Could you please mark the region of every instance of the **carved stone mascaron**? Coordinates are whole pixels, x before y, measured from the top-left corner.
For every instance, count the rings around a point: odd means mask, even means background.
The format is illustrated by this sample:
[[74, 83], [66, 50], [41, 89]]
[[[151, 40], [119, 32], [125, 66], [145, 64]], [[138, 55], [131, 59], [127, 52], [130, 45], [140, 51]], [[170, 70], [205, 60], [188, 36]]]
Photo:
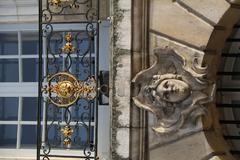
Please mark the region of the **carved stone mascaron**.
[[160, 134], [173, 134], [181, 130], [189, 132], [195, 128], [198, 123], [199, 117], [207, 114], [205, 104], [211, 101], [212, 97], [208, 92], [210, 85], [209, 81], [206, 79], [207, 73], [207, 67], [201, 67], [198, 63], [198, 58], [193, 56], [191, 63], [186, 61], [173, 50], [167, 48], [165, 49], [156, 49], [155, 52], [156, 59], [154, 64], [148, 69], [141, 71], [134, 77], [133, 81], [139, 92], [133, 99], [135, 105], [153, 113], [156, 117], [157, 121], [153, 129], [156, 132]]

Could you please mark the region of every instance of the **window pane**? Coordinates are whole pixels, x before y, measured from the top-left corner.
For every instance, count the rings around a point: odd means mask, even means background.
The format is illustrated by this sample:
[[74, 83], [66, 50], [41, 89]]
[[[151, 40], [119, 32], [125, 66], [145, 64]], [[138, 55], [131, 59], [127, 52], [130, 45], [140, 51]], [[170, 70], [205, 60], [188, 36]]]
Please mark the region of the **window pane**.
[[23, 104], [22, 119], [24, 121], [36, 121], [37, 117], [36, 119], [37, 115], [37, 109], [38, 105], [37, 103], [37, 99], [36, 97], [32, 98], [34, 97], [24, 97], [23, 100]]
[[[240, 58], [236, 58], [233, 69], [233, 72], [240, 72]], [[240, 76], [236, 75], [238, 76], [232, 76], [232, 80], [240, 80]]]
[[36, 146], [37, 129], [37, 127], [33, 125], [23, 125], [22, 128], [22, 132], [21, 147], [24, 148], [32, 148]]
[[81, 121], [89, 122], [90, 121], [94, 121], [94, 107], [95, 109], [94, 103], [90, 103], [90, 102], [84, 99], [80, 99], [77, 103], [77, 105], [76, 105], [72, 108], [71, 109], [71, 115], [73, 120], [75, 121], [79, 121], [81, 118]]
[[16, 146], [17, 129], [17, 125], [0, 125], [0, 147], [3, 148], [1, 147], [8, 148], [15, 148]]
[[14, 33], [0, 33], [0, 55], [18, 55], [18, 36], [16, 32]]
[[78, 46], [77, 47], [79, 50], [79, 54], [81, 55], [85, 55], [91, 51], [91, 53], [95, 54], [94, 53], [95, 48], [94, 43], [94, 37], [90, 37], [86, 32], [82, 31], [76, 33], [75, 32], [77, 41], [74, 41], [74, 46]]
[[48, 46], [48, 50], [49, 54], [54, 54], [54, 55], [62, 53], [61, 52], [61, 48], [62, 48], [64, 44], [63, 43], [63, 33], [61, 32], [53, 32], [53, 33], [49, 38], [49, 42], [47, 48]]
[[15, 122], [18, 118], [18, 98], [10, 97], [0, 97], [0, 120], [15, 120]]
[[47, 128], [47, 137], [50, 144], [52, 148], [61, 148], [62, 144], [62, 135], [60, 129], [61, 131], [61, 126], [57, 125], [48, 125]]
[[47, 108], [47, 113], [48, 121], [62, 121], [63, 119], [65, 108], [61, 108], [56, 106], [52, 104], [49, 104]]
[[58, 72], [63, 70], [64, 69], [63, 66], [63, 58], [54, 58], [56, 59], [52, 58], [49, 58], [48, 61], [48, 74], [54, 74]]
[[38, 59], [30, 58], [32, 59], [23, 59], [23, 82], [34, 82], [38, 81]]
[[94, 57], [90, 59], [91, 58], [87, 57], [82, 59], [80, 58], [72, 58], [72, 62], [71, 69], [72, 73], [74, 73], [77, 77], [79, 80], [83, 81], [87, 79], [90, 75], [94, 75], [95, 73], [95, 61]]
[[18, 60], [16, 59], [10, 59], [12, 60], [6, 59], [8, 60], [4, 59], [0, 59], [0, 82], [18, 82], [19, 80], [19, 75], [18, 64]]
[[22, 36], [22, 54], [25, 55], [34, 55], [38, 54], [38, 33], [30, 32], [26, 33], [26, 32], [24, 33], [23, 31]]
[[72, 140], [76, 140], [74, 141], [73, 142], [71, 148], [74, 149], [79, 149], [79, 148], [83, 149], [85, 145], [91, 143], [93, 144], [94, 138], [94, 127], [92, 126], [88, 128], [89, 127], [85, 127], [79, 126], [75, 128], [74, 127], [74, 132], [72, 136]]

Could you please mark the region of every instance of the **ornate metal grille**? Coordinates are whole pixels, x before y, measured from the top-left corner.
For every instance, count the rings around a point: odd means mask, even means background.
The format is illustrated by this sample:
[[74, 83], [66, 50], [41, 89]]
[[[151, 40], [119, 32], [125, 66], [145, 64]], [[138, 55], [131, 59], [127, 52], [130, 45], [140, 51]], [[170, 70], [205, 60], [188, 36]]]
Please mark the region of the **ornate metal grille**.
[[[38, 111], [38, 136], [37, 159], [48, 160], [52, 157], [60, 157], [81, 158], [86, 160], [93, 159], [98, 159], [97, 154], [97, 138], [98, 102], [96, 97], [98, 97], [98, 78], [99, 32], [99, 0], [39, 0], [39, 88]], [[64, 25], [66, 29], [62, 29]]]

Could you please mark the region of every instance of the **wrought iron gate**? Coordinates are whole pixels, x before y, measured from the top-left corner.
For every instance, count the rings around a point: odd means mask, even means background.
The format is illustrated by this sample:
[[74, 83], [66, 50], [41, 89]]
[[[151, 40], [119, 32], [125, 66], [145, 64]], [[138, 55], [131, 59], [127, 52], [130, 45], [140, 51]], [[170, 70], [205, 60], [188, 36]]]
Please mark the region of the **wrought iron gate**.
[[48, 160], [52, 157], [65, 157], [85, 159], [98, 159], [97, 155], [98, 105], [97, 96], [98, 98], [98, 80], [99, 32], [99, 0], [39, 0], [39, 82], [38, 115], [38, 132], [37, 155], [37, 159]]

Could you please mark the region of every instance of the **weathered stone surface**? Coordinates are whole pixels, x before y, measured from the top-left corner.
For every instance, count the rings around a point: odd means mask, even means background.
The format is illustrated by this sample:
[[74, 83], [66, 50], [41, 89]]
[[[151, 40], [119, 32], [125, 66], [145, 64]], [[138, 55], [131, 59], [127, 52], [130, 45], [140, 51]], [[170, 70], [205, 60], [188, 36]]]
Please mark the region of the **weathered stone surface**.
[[240, 0], [228, 0], [228, 2], [230, 2], [232, 4], [240, 5]]
[[114, 36], [115, 38], [113, 43], [115, 44], [117, 48], [125, 49], [130, 50], [131, 48], [131, 17], [132, 19], [131, 12], [131, 1], [122, 0], [118, 0], [113, 2], [114, 8], [113, 18]]
[[110, 96], [112, 100], [111, 104], [112, 108], [112, 146], [111, 144], [112, 152], [112, 159], [118, 160], [123, 159], [129, 159], [130, 149], [130, 128], [129, 130], [130, 122], [130, 92], [131, 86], [130, 88], [131, 76], [131, 34], [131, 1], [123, 0], [113, 0], [113, 16], [112, 20], [113, 30], [112, 47], [113, 45], [112, 52], [112, 56], [111, 71], [112, 79], [110, 80], [111, 84]]
[[118, 144], [116, 150], [117, 153], [119, 157], [121, 157], [123, 159], [125, 158], [126, 160], [129, 156], [129, 152], [130, 150], [129, 145], [130, 141], [129, 143], [130, 137], [129, 138], [130, 132], [131, 131], [127, 128], [120, 128], [122, 129], [118, 129], [116, 137]]
[[217, 156], [215, 156], [210, 159], [211, 160], [222, 160]]
[[113, 139], [112, 143], [113, 153], [114, 151], [113, 157], [122, 157], [127, 158], [129, 155], [129, 141], [130, 135], [129, 131], [130, 119], [130, 84], [131, 80], [130, 67], [131, 62], [130, 57], [130, 52], [127, 50], [123, 50], [119, 49], [114, 53], [113, 60], [113, 80], [112, 85], [113, 89], [111, 93], [112, 97], [112, 105], [111, 103], [113, 110], [112, 123], [112, 127]]
[[116, 109], [120, 114], [118, 118], [118, 122], [121, 127], [129, 127], [130, 119], [130, 88], [131, 76], [130, 69], [131, 61], [130, 56], [129, 54], [125, 54], [123, 55], [119, 55], [114, 62], [116, 66], [115, 75], [115, 83], [114, 81], [116, 93], [114, 96], [114, 99], [119, 102], [115, 105]]
[[212, 32], [213, 31], [213, 27], [202, 20], [198, 17], [192, 14], [191, 14], [180, 6], [172, 1], [173, 0], [153, 0], [151, 1], [150, 14], [150, 29], [160, 34], [162, 34], [166, 36], [166, 37], [170, 37], [176, 40], [202, 50], [206, 47]]
[[161, 147], [158, 147], [156, 146], [152, 148], [150, 148], [150, 160], [172, 160], [178, 158], [176, 159], [183, 160], [200, 160], [209, 155], [213, 152], [213, 151], [206, 138], [203, 132], [201, 132], [185, 138], [179, 141], [165, 145]]
[[197, 56], [199, 58], [199, 62], [197, 63], [202, 64], [202, 59], [204, 55], [204, 52], [187, 46], [183, 44], [179, 43], [175, 41], [170, 40], [167, 38], [157, 35], [153, 33], [151, 34], [150, 35], [150, 49], [151, 55], [152, 53], [154, 48], [162, 48], [162, 49], [166, 48], [170, 48], [174, 50], [180, 55], [186, 58], [186, 61], [191, 61], [192, 59], [192, 57]]
[[194, 15], [195, 13], [193, 12], [198, 12], [195, 14], [201, 18], [206, 21], [215, 24], [217, 24], [223, 15], [230, 6], [229, 3], [228, 4], [226, 0], [177, 0], [177, 2], [181, 5], [182, 3], [184, 7], [186, 4], [186, 9], [190, 11], [188, 12], [192, 12], [192, 10]]

